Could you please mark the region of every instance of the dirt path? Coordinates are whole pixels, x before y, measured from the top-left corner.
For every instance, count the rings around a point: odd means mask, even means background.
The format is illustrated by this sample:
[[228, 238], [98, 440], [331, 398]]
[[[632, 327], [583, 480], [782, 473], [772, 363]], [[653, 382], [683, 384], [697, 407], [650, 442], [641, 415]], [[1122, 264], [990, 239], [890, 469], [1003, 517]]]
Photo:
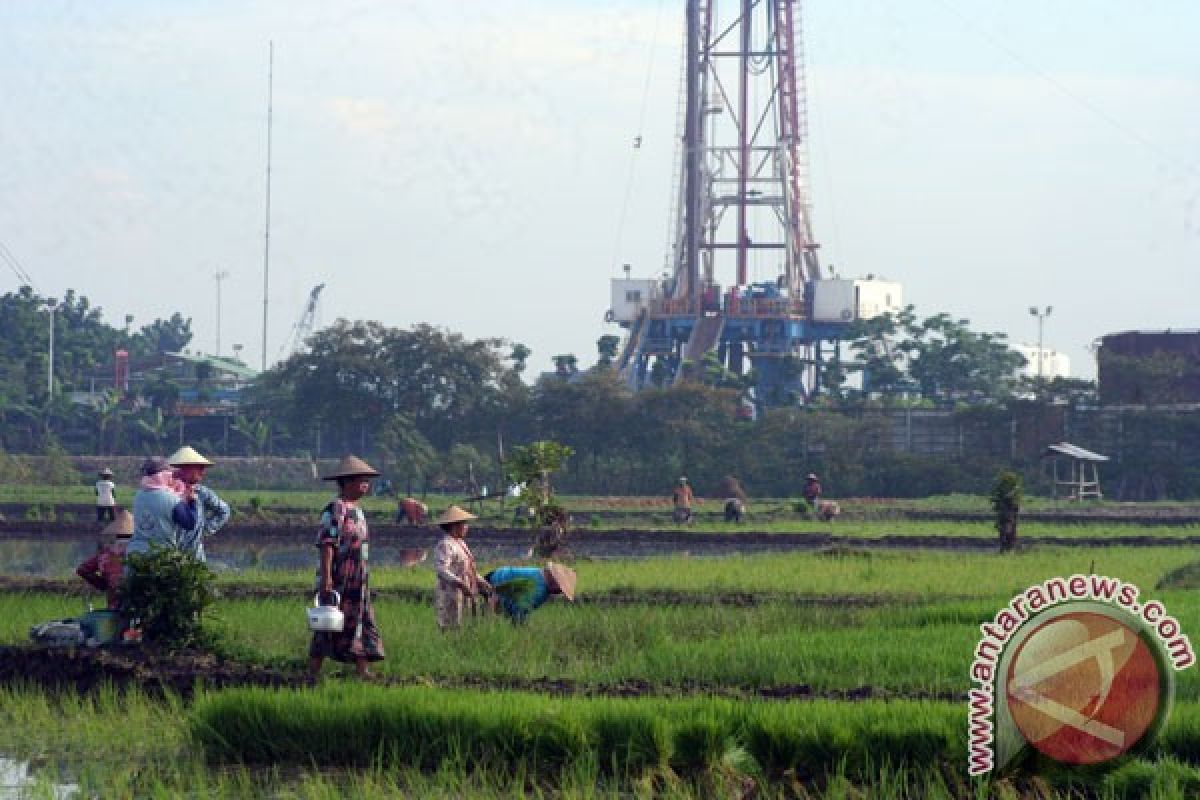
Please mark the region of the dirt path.
[[[852, 535], [852, 528], [839, 523], [839, 530], [778, 533], [745, 529], [729, 532], [695, 532], [680, 530], [611, 529], [605, 530], [580, 529], [570, 532], [567, 545], [572, 555], [597, 558], [633, 558], [684, 553], [699, 556], [826, 550], [831, 548], [870, 549], [927, 549], [987, 552], [996, 550], [996, 540], [981, 523], [980, 536], [885, 534], [871, 537]], [[309, 527], [231, 526], [205, 546], [215, 558], [226, 552], [289, 547], [309, 553], [311, 542]], [[1200, 544], [1200, 535], [1161, 535], [1148, 532], [1140, 535], [1022, 536], [1019, 548], [1054, 547], [1142, 547], [1153, 546], [1192, 547]], [[94, 541], [95, 532], [86, 527], [64, 523], [22, 523], [19, 528], [10, 523], [0, 523], [0, 542]], [[525, 529], [483, 528], [471, 532], [473, 550], [513, 555], [527, 552], [533, 542], [533, 534]], [[372, 537], [382, 547], [395, 547], [433, 549], [441, 533], [432, 529], [391, 526], [372, 528]]]
[[[110, 685], [122, 689], [137, 689], [155, 697], [169, 693], [189, 700], [198, 688], [265, 687], [303, 688], [312, 685], [302, 671], [268, 668], [224, 659], [198, 651], [164, 655], [140, 646], [93, 649], [58, 649], [8, 646], [0, 647], [0, 685], [34, 686], [52, 691], [93, 692]], [[693, 682], [659, 684], [633, 679], [612, 683], [589, 683], [565, 679], [468, 676], [433, 678], [421, 676], [384, 676], [376, 681], [389, 686], [422, 685], [448, 689], [522, 691], [562, 696], [605, 697], [670, 697], [717, 696], [737, 699], [756, 698], [768, 700], [830, 700], [853, 702], [874, 699], [916, 699], [961, 702], [966, 700], [966, 692], [895, 691], [867, 685], [844, 690], [819, 690], [803, 683], [766, 686], [723, 686]], [[339, 680], [338, 674], [327, 672], [326, 680]], [[346, 678], [350, 679], [351, 668], [347, 667]]]
[[[811, 607], [865, 608], [918, 605], [931, 602], [927, 595], [900, 592], [863, 594], [858, 593], [819, 594], [773, 590], [754, 591], [740, 590], [691, 590], [618, 587], [612, 589], [582, 594], [576, 600], [579, 605], [601, 607], [641, 605], [697, 606], [702, 607], [717, 605], [747, 608], [770, 604], [778, 604]], [[45, 593], [61, 595], [99, 597], [80, 580], [70, 579], [0, 576], [0, 593]], [[229, 599], [292, 598], [301, 603], [311, 600], [311, 590], [306, 586], [293, 587], [230, 583], [218, 586], [220, 597]], [[432, 590], [404, 587], [372, 589], [374, 597], [432, 604]], [[969, 595], [955, 596], [940, 595], [934, 599], [938, 603], [973, 599]]]

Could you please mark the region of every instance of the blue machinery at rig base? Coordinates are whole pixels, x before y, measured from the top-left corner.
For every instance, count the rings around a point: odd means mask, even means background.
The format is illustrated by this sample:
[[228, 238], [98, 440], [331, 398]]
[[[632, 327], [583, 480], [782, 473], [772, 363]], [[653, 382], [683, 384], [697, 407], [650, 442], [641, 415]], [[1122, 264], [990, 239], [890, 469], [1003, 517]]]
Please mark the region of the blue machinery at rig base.
[[[702, 361], [713, 359], [735, 376], [754, 371], [753, 401], [760, 407], [810, 399], [820, 388], [820, 365], [834, 351], [849, 323], [903, 307], [901, 285], [873, 278], [850, 280], [823, 275], [812, 230], [809, 192], [807, 115], [799, 0], [686, 0], [684, 81], [677, 170], [679, 178], [667, 269], [656, 279], [615, 278], [607, 320], [628, 330], [616, 367], [633, 389], [700, 378]], [[752, 271], [757, 277], [769, 272], [770, 279], [749, 280]]]

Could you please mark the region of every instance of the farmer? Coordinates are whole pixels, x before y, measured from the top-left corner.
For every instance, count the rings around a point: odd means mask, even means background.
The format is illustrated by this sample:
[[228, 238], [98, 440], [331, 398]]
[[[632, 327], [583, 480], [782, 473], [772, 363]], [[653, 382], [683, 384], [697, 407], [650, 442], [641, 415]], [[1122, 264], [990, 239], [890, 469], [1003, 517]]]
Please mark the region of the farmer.
[[115, 484], [112, 479], [114, 474], [111, 469], [105, 468], [99, 472], [99, 478], [95, 484], [94, 490], [96, 495], [96, 522], [114, 522], [116, 502], [115, 495]]
[[384, 659], [384, 648], [376, 624], [368, 588], [368, 531], [365, 515], [357, 502], [370, 492], [371, 479], [380, 474], [365, 461], [348, 454], [324, 480], [335, 480], [339, 488], [338, 496], [322, 510], [316, 545], [320, 555], [316, 576], [316, 588], [323, 600], [335, 590], [340, 598], [338, 605], [344, 616], [344, 626], [342, 632], [314, 632], [309, 649], [309, 674], [315, 680], [319, 675], [324, 660], [327, 656], [344, 663], [354, 663], [360, 678], [372, 677], [367, 663]]
[[822, 491], [822, 487], [817, 475], [813, 473], [809, 473], [806, 477], [803, 489], [803, 496], [810, 509], [815, 511]]
[[490, 588], [486, 580], [478, 574], [473, 556], [465, 540], [469, 527], [468, 522], [478, 518], [456, 505], [452, 505], [435, 520], [444, 533], [434, 550], [434, 567], [437, 577], [435, 600], [438, 628], [444, 632], [459, 627], [462, 622], [464, 606], [469, 599], [472, 603], [480, 591], [487, 592]]
[[117, 609], [119, 605], [119, 590], [123, 575], [123, 566], [127, 544], [134, 531], [133, 516], [127, 511], [122, 510], [101, 532], [101, 543], [96, 553], [78, 566], [76, 574], [93, 587], [106, 593], [106, 601], [108, 609]]
[[127, 555], [148, 553], [152, 547], [180, 549], [182, 531], [191, 529], [195, 522], [195, 514], [184, 498], [186, 486], [175, 478], [174, 471], [166, 459], [156, 456], [145, 459], [141, 467], [142, 476], [132, 504], [134, 530], [126, 551]]
[[724, 507], [724, 521], [729, 522], [740, 523], [745, 512], [745, 503], [739, 498], [735, 496], [726, 499]]
[[411, 496], [407, 496], [398, 502], [397, 517], [397, 522], [403, 523], [412, 526], [424, 526], [426, 521], [428, 510], [427, 506]]
[[527, 621], [528, 615], [543, 604], [553, 595], [563, 595], [569, 602], [575, 599], [576, 573], [569, 568], [554, 562], [548, 562], [544, 568], [503, 566], [489, 572], [484, 577], [493, 590], [489, 601], [492, 609], [501, 611], [515, 624], [522, 624]]
[[179, 548], [189, 552], [202, 562], [206, 561], [203, 540], [219, 531], [228, 521], [231, 515], [230, 507], [214, 492], [202, 484], [207, 468], [213, 464], [191, 447], [185, 446], [175, 452], [168, 460], [171, 466], [175, 468], [175, 474], [185, 487], [183, 498], [187, 504], [190, 516], [182, 527], [179, 538]]
[[691, 508], [694, 502], [694, 496], [686, 477], [680, 477], [672, 492], [673, 512], [673, 518], [676, 523], [683, 523], [691, 520]]

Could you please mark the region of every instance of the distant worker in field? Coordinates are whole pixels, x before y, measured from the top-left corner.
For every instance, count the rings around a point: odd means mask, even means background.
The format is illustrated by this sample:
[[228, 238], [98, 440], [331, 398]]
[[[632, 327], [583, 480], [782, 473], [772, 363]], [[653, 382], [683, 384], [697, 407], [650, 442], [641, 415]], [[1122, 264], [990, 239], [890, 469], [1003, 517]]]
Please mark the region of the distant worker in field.
[[428, 512], [427, 505], [410, 496], [406, 496], [399, 501], [397, 512], [397, 522], [411, 526], [425, 526]]
[[123, 574], [124, 561], [127, 544], [134, 531], [133, 516], [127, 511], [122, 510], [101, 532], [101, 541], [97, 552], [78, 566], [75, 573], [93, 587], [105, 593], [108, 609], [117, 609], [119, 605], [119, 592]]
[[692, 516], [692, 507], [695, 501], [694, 495], [686, 477], [680, 477], [675, 488], [672, 490], [673, 518], [676, 523], [686, 523], [690, 521]]
[[739, 481], [734, 476], [725, 476], [718, 485], [716, 496], [725, 498], [724, 511], [724, 521], [729, 522], [740, 522], [745, 513], [747, 496]]
[[730, 522], [740, 523], [745, 513], [745, 506], [744, 502], [736, 497], [731, 497], [726, 499], [724, 509], [724, 521]]
[[822, 487], [819, 479], [817, 475], [813, 473], [809, 473], [806, 477], [803, 489], [803, 497], [811, 511], [816, 511], [819, 499], [822, 492]]
[[206, 561], [204, 539], [216, 534], [228, 521], [231, 515], [230, 507], [213, 491], [202, 484], [207, 469], [212, 466], [211, 462], [189, 446], [184, 446], [175, 452], [168, 460], [175, 469], [176, 478], [186, 487], [183, 498], [187, 505], [190, 516], [181, 527], [178, 547], [190, 553], [202, 562]]
[[489, 583], [477, 572], [474, 558], [465, 540], [469, 527], [468, 522], [478, 518], [456, 505], [452, 505], [435, 520], [444, 534], [434, 549], [434, 567], [437, 578], [435, 593], [435, 605], [438, 628], [444, 632], [461, 627], [465, 607], [470, 602], [473, 606], [475, 599], [481, 592], [486, 593], [490, 591]]
[[96, 506], [96, 522], [113, 522], [115, 518], [116, 499], [115, 494], [115, 484], [112, 479], [114, 474], [111, 469], [105, 468], [99, 472], [98, 480], [95, 484]]
[[336, 593], [337, 604], [344, 616], [343, 629], [338, 632], [314, 632], [309, 647], [309, 674], [314, 680], [319, 677], [324, 658], [330, 657], [339, 662], [354, 663], [359, 677], [370, 678], [369, 662], [382, 660], [385, 655], [369, 593], [369, 534], [366, 517], [358, 501], [369, 494], [372, 479], [380, 474], [365, 461], [347, 454], [332, 473], [322, 479], [338, 482], [338, 496], [324, 507], [321, 514], [316, 545], [320, 554], [316, 575], [316, 589], [322, 603], [331, 600], [330, 593]]
[[525, 623], [530, 613], [555, 595], [560, 595], [571, 601], [575, 599], [576, 573], [568, 567], [551, 561], [544, 568], [503, 566], [491, 571], [484, 576], [492, 591], [489, 601], [491, 608], [502, 613], [517, 625]]

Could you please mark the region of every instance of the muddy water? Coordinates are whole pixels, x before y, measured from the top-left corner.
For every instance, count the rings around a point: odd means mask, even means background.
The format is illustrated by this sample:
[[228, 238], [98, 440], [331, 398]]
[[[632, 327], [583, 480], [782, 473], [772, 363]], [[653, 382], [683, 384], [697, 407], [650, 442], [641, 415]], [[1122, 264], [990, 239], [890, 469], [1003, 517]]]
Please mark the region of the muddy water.
[[[32, 539], [0, 539], [0, 576], [59, 577], [71, 575], [79, 564], [96, 551], [95, 539], [89, 536], [75, 540], [59, 539], [44, 541]], [[275, 541], [251, 544], [211, 543], [206, 546], [209, 564], [216, 572], [236, 572], [249, 569], [286, 570], [315, 567], [317, 554], [311, 545], [295, 545]], [[528, 551], [528, 545], [509, 544], [498, 546], [473, 548], [478, 560], [491, 562], [522, 559]], [[391, 564], [398, 563], [404, 547], [373, 542], [371, 558], [374, 563]]]
[[[638, 558], [680, 553], [696, 556], [713, 556], [818, 549], [833, 544], [836, 538], [825, 533], [778, 535], [748, 533], [735, 535], [634, 531], [581, 531], [568, 537], [568, 548], [572, 556], [588, 558]], [[253, 533], [234, 531], [211, 538], [206, 543], [209, 564], [215, 571], [270, 570], [289, 570], [315, 567], [316, 556], [308, 530]], [[25, 534], [7, 531], [0, 539], [0, 576], [59, 577], [71, 575], [76, 567], [96, 550], [96, 535], [88, 533]], [[472, 533], [469, 544], [480, 563], [512, 562], [527, 559], [535, 535], [528, 531], [487, 529]], [[378, 564], [397, 564], [402, 550], [416, 548], [432, 551], [439, 534], [428, 529], [385, 530], [372, 537], [371, 561]]]

